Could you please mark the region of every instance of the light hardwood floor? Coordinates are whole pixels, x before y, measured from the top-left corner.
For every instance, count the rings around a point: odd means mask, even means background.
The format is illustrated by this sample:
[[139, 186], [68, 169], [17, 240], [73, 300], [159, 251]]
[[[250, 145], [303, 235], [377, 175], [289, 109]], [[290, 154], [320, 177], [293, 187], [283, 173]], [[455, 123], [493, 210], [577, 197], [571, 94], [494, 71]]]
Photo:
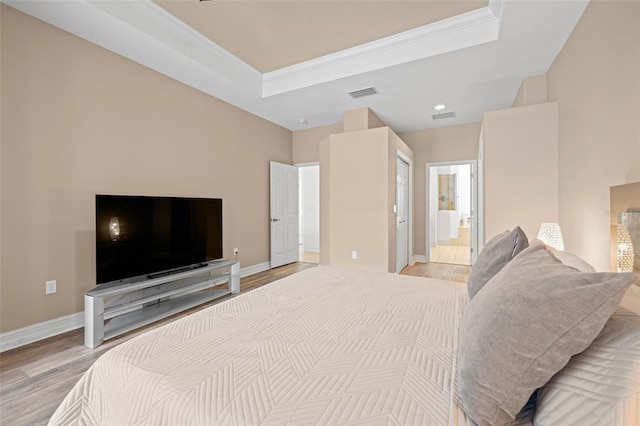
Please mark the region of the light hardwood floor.
[[471, 265], [463, 265], [443, 263], [417, 263], [413, 265], [405, 267], [401, 273], [404, 275], [408, 275], [441, 279], [451, 281], [463, 283], [467, 281], [468, 276], [471, 269]]
[[299, 261], [302, 262], [319, 264], [319, 252], [315, 252], [305, 251], [301, 244], [299, 251]]
[[462, 265], [470, 265], [470, 246], [466, 245], [452, 244], [448, 245], [444, 244], [438, 244], [440, 245], [430, 247], [430, 262], [448, 263]]
[[[45, 425], [64, 397], [94, 361], [109, 349], [135, 336], [206, 307], [238, 295], [229, 295], [147, 326], [111, 340], [92, 350], [83, 345], [83, 329], [79, 329], [8, 351], [0, 353], [0, 425]], [[401, 274], [443, 279], [461, 282], [466, 281], [470, 266], [449, 265], [430, 263], [418, 263], [404, 269]], [[295, 273], [318, 265], [300, 262], [241, 278], [241, 293]]]

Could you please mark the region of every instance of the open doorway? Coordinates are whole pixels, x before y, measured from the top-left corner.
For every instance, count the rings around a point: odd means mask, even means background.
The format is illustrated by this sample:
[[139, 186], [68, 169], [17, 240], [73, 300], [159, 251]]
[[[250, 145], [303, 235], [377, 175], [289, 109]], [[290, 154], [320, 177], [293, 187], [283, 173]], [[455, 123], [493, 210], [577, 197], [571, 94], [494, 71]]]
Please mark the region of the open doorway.
[[307, 263], [319, 263], [319, 253], [320, 249], [319, 238], [319, 219], [320, 215], [319, 200], [320, 183], [319, 180], [319, 166], [317, 162], [308, 164], [298, 165], [299, 171], [299, 261]]
[[411, 248], [412, 244], [412, 240], [411, 236], [412, 232], [411, 203], [411, 163], [409, 159], [398, 151], [396, 162], [396, 198], [394, 208], [396, 215], [396, 273], [400, 273], [409, 263], [412, 252]]
[[472, 265], [477, 249], [477, 230], [475, 214], [476, 209], [475, 205], [476, 195], [474, 179], [474, 161], [462, 162], [436, 163], [427, 164], [427, 195], [428, 213], [427, 236], [427, 258], [429, 262], [445, 263], [463, 265]]

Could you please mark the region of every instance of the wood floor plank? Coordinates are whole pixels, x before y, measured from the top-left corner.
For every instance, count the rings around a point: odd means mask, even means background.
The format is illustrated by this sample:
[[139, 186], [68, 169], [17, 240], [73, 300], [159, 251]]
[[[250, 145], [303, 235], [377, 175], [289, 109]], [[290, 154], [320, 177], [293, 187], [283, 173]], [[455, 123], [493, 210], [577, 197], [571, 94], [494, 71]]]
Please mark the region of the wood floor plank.
[[[45, 425], [62, 400], [84, 373], [100, 356], [113, 347], [135, 336], [220, 302], [238, 296], [228, 295], [223, 298], [218, 299], [117, 337], [104, 343], [96, 349], [85, 348], [83, 329], [75, 330], [18, 348], [0, 354], [0, 425]], [[461, 282], [465, 282], [470, 267], [453, 265], [426, 263], [419, 263], [406, 268], [402, 273], [408, 275], [445, 279]], [[299, 262], [241, 278], [241, 294], [300, 271], [318, 266], [314, 264]]]

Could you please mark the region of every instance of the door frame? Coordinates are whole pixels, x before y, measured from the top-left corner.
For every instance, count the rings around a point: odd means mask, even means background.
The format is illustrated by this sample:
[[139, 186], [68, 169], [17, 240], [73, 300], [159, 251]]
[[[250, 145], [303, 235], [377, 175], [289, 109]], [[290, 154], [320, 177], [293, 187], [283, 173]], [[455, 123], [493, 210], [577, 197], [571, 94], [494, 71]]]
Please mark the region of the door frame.
[[430, 171], [431, 167], [441, 167], [461, 165], [470, 165], [472, 174], [471, 195], [471, 208], [472, 226], [470, 231], [471, 235], [471, 254], [470, 258], [472, 266], [474, 263], [480, 248], [479, 235], [483, 235], [483, 228], [481, 232], [481, 229], [484, 223], [484, 217], [482, 209], [479, 209], [479, 186], [478, 182], [480, 175], [478, 168], [478, 160], [456, 160], [458, 161], [435, 162], [428, 162], [425, 167], [426, 175], [426, 187], [425, 192], [426, 196], [425, 225], [425, 235], [426, 239], [425, 243], [426, 263], [430, 262], [430, 203], [431, 194], [430, 179]]
[[[408, 246], [407, 251], [407, 255], [408, 265], [410, 266], [416, 263], [413, 247], [413, 167], [412, 160], [400, 150], [396, 150], [396, 163], [398, 158], [408, 164], [409, 169], [408, 184], [408, 210], [407, 219], [408, 223], [407, 228], [408, 235], [407, 242]], [[396, 222], [397, 220], [396, 214], [397, 210], [396, 201], [397, 203], [397, 193], [393, 203], [396, 211], [394, 211], [394, 235], [397, 228]], [[395, 251], [397, 256], [397, 234], [395, 244], [396, 249]], [[397, 177], [397, 169], [394, 178], [394, 182]], [[397, 188], [397, 183], [394, 187], [394, 192]], [[397, 266], [397, 261], [395, 263]]]

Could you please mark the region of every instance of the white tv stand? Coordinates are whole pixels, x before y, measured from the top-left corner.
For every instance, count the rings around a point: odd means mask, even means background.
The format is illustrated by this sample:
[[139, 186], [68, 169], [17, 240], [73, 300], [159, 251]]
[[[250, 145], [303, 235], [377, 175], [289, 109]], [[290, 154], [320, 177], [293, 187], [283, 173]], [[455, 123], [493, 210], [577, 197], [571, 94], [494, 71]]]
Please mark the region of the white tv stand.
[[[85, 314], [85, 346], [95, 348], [104, 341], [158, 320], [228, 294], [240, 292], [240, 268], [238, 260], [219, 260], [207, 262], [205, 266], [174, 274], [153, 278], [139, 277], [122, 282], [103, 284], [88, 292], [84, 296]], [[211, 288], [228, 282], [227, 288], [215, 289]], [[228, 269], [227, 273], [220, 273], [220, 269]]]

